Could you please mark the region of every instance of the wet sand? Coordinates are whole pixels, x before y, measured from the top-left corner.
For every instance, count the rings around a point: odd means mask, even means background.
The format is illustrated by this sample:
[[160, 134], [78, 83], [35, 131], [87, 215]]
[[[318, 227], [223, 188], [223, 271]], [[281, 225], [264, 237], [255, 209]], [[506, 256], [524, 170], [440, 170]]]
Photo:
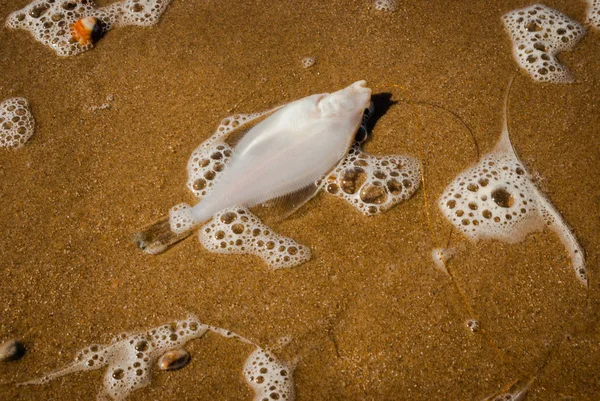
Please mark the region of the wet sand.
[[[42, 386], [15, 387], [14, 383], [35, 378], [72, 361], [77, 351], [92, 343], [108, 343], [115, 333], [147, 329], [195, 313], [201, 321], [235, 331], [264, 346], [274, 345], [280, 336], [292, 336], [292, 343], [278, 354], [283, 358], [300, 358], [294, 375], [298, 400], [480, 400], [518, 379], [528, 379], [541, 369], [527, 400], [600, 399], [600, 347], [598, 258], [600, 254], [600, 112], [600, 31], [592, 29], [572, 52], [560, 54], [577, 81], [570, 85], [538, 84], [517, 69], [500, 15], [529, 3], [508, 0], [474, 6], [469, 2], [402, 2], [394, 15], [374, 11], [371, 1], [220, 1], [174, 0], [155, 28], [126, 27], [109, 32], [91, 52], [61, 59], [26, 32], [0, 29], [0, 98], [26, 96], [37, 123], [35, 134], [22, 149], [0, 151], [0, 261], [0, 339], [21, 338], [28, 350], [22, 361], [0, 364], [0, 399], [94, 399], [101, 386], [103, 371], [71, 375]], [[185, 187], [187, 158], [236, 104], [236, 112], [256, 112], [311, 94], [339, 89], [358, 79], [366, 79], [376, 93], [390, 92], [395, 102], [376, 124], [366, 149], [367, 153], [419, 155], [418, 112], [423, 123], [424, 159], [427, 197], [435, 232], [459, 252], [449, 263], [455, 282], [434, 268], [429, 252], [435, 245], [426, 221], [423, 187], [410, 200], [379, 216], [367, 218], [340, 199], [321, 193], [290, 218], [271, 227], [313, 249], [313, 260], [292, 270], [270, 271], [258, 257], [213, 255], [202, 248], [195, 235], [160, 256], [145, 256], [129, 239], [136, 230], [166, 214], [175, 203], [194, 201]], [[471, 129], [482, 155], [492, 149], [501, 131], [503, 97], [510, 77], [517, 74], [510, 99], [510, 133], [514, 146], [541, 188], [573, 229], [586, 252], [590, 279], [588, 292], [578, 283], [562, 244], [552, 231], [537, 232], [514, 246], [494, 241], [471, 243], [445, 220], [435, 203], [447, 184], [477, 159], [472, 137], [456, 117], [436, 107], [410, 105], [409, 95], [392, 84], [403, 86], [415, 101], [439, 105], [459, 115]], [[155, 373], [152, 385], [131, 394], [129, 400], [242, 400], [252, 398], [240, 372], [250, 347], [210, 335], [187, 345], [193, 361], [179, 372]], [[585, 2], [550, 1], [546, 3], [579, 21], [585, 20]], [[472, 333], [465, 327], [469, 305], [486, 332]], [[0, 19], [29, 2], [0, 0]], [[313, 68], [303, 69], [300, 60], [307, 55], [317, 59]], [[110, 108], [93, 111], [111, 96]]]

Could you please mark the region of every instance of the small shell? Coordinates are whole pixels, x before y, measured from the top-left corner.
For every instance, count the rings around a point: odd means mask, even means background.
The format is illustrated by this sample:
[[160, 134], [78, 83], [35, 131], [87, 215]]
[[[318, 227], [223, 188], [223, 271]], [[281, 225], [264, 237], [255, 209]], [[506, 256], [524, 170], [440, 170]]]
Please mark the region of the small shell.
[[86, 45], [93, 44], [99, 37], [101, 33], [101, 29], [100, 22], [96, 17], [92, 17], [88, 16], [80, 19], [75, 22], [71, 27], [71, 33], [73, 38], [82, 45]]
[[182, 349], [178, 349], [176, 350], [168, 351], [159, 358], [158, 362], [158, 366], [160, 370], [174, 370], [182, 368], [189, 362], [190, 356], [188, 352]]
[[23, 356], [25, 349], [21, 343], [15, 339], [11, 339], [0, 345], [0, 361], [5, 362], [19, 359]]

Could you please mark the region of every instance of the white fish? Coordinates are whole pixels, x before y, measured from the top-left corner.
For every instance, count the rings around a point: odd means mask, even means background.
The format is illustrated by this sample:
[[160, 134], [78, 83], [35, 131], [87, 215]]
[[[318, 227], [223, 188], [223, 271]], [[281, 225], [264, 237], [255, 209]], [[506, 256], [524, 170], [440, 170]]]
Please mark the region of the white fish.
[[[230, 162], [211, 192], [191, 209], [192, 227], [208, 220], [219, 211], [233, 206], [252, 207], [269, 201], [282, 207], [285, 214], [291, 213], [312, 197], [318, 190], [316, 183], [334, 168], [347, 153], [361, 123], [364, 110], [369, 107], [371, 92], [364, 81], [359, 81], [339, 91], [309, 96], [292, 102], [274, 110], [265, 118], [245, 133], [238, 142]], [[159, 253], [191, 233], [172, 232], [168, 219], [163, 219], [137, 234], [134, 239], [140, 248], [149, 253]]]

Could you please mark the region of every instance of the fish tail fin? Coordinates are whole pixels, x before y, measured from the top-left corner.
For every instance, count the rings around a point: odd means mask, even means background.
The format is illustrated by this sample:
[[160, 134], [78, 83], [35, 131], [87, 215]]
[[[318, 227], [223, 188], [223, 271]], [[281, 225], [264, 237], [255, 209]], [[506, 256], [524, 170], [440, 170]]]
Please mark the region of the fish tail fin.
[[142, 251], [148, 254], [157, 254], [165, 251], [180, 241], [186, 238], [193, 233], [195, 226], [189, 227], [189, 229], [181, 231], [174, 231], [171, 226], [169, 216], [162, 218], [155, 222], [145, 227], [140, 231], [134, 234], [132, 240]]

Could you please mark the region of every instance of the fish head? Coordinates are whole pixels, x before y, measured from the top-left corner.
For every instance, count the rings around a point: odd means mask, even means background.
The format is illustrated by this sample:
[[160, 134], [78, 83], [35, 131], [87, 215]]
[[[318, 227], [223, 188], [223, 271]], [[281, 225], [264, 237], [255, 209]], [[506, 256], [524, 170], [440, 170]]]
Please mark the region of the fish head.
[[356, 82], [341, 90], [328, 94], [320, 95], [317, 105], [322, 118], [335, 118], [345, 120], [360, 121], [364, 112], [369, 106], [371, 95], [371, 89], [366, 86], [366, 81], [362, 80]]

